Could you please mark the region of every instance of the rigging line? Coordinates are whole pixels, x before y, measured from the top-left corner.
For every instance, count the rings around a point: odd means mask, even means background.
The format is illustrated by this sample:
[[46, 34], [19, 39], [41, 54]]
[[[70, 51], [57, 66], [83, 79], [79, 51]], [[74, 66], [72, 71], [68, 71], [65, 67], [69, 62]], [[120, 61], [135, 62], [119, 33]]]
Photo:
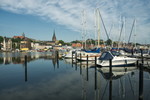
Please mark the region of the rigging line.
[[104, 90], [102, 97], [100, 100], [102, 100], [104, 95], [105, 94], [108, 83], [108, 80]]
[[132, 84], [128, 73], [129, 82], [131, 87], [132, 93], [133, 91], [133, 95], [135, 95]]
[[123, 88], [123, 83], [120, 77], [121, 89], [121, 91], [125, 90]]
[[100, 18], [101, 18], [104, 29], [106, 33], [107, 38], [109, 41], [109, 38], [105, 25], [102, 17], [100, 11], [99, 12]]
[[110, 37], [113, 26], [113, 22], [109, 31], [109, 37]]
[[131, 36], [133, 29], [135, 23], [135, 19], [134, 19], [131, 30], [128, 42], [129, 44]]
[[120, 31], [119, 40], [118, 41], [120, 42], [122, 32], [123, 28], [123, 24], [125, 23], [122, 23], [121, 30]]

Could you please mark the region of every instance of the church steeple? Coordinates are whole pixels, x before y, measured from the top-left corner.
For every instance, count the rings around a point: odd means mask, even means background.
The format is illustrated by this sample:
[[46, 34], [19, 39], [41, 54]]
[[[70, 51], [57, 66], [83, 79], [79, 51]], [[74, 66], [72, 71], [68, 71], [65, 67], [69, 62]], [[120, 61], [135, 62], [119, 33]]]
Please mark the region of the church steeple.
[[22, 34], [23, 37], [25, 37], [24, 31]]
[[55, 30], [54, 30], [53, 34], [52, 41], [56, 41]]

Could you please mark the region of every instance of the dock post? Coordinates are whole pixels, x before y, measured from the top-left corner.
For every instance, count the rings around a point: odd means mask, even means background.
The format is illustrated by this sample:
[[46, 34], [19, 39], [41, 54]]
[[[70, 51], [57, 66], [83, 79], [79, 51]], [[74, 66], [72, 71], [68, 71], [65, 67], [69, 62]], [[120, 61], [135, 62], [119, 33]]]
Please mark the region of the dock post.
[[80, 52], [80, 62], [82, 58], [81, 53]]
[[97, 90], [97, 63], [96, 65], [97, 61], [96, 63], [97, 57], [95, 55], [95, 90]]
[[72, 68], [73, 66], [73, 51], [72, 53]]
[[87, 68], [88, 66], [88, 54], [87, 56]]
[[57, 58], [56, 62], [57, 60], [57, 68], [59, 68], [59, 51], [57, 51], [56, 55], [57, 55], [56, 59]]
[[75, 53], [75, 58], [77, 64], [77, 53]]
[[109, 87], [109, 100], [112, 100], [112, 78], [110, 78]]
[[24, 56], [25, 62], [25, 66], [27, 63], [27, 55]]
[[25, 67], [25, 82], [27, 82], [27, 55], [25, 55], [24, 59], [25, 57], [25, 63], [24, 61]]
[[82, 62], [80, 62], [80, 76], [82, 73]]
[[111, 78], [112, 75], [112, 59], [110, 59], [109, 62], [109, 72]]
[[77, 70], [77, 53], [75, 53], [75, 70]]
[[140, 64], [139, 77], [139, 100], [143, 100], [143, 64]]
[[139, 60], [137, 60], [136, 65], [138, 68], [139, 64]]
[[97, 57], [95, 55], [95, 69], [97, 66]]
[[110, 66], [109, 64], [109, 71], [110, 73], [109, 72], [110, 76], [109, 89], [109, 100], [112, 100], [112, 59], [110, 59], [109, 62]]
[[87, 56], [87, 82], [88, 80], [88, 54]]
[[132, 52], [131, 50], [132, 53], [132, 57], [134, 54], [134, 49], [132, 47]]
[[143, 51], [144, 50], [140, 49], [141, 50], [141, 54], [142, 64], [144, 64], [143, 55]]
[[[82, 62], [80, 61], [80, 76], [82, 73]], [[80, 54], [80, 59], [81, 61], [81, 52]]]

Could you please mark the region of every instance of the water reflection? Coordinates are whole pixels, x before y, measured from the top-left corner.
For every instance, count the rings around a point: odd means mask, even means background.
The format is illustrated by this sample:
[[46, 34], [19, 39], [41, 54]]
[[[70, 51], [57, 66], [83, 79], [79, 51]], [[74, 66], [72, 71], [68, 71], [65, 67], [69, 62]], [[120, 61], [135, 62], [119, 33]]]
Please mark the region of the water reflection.
[[[27, 53], [29, 52], [22, 53], [18, 52], [14, 53], [4, 52], [5, 53], [1, 54], [0, 59], [0, 64], [6, 64], [4, 65], [11, 64], [24, 64], [25, 60], [25, 56], [27, 56], [27, 61], [28, 63], [35, 60], [41, 59], [50, 60], [54, 58], [51, 56], [51, 53], [38, 52], [36, 53]], [[57, 63], [56, 62], [56, 59], [55, 59], [53, 64]]]
[[[143, 86], [143, 90], [142, 94], [144, 98], [142, 100], [150, 100], [149, 93], [150, 93], [149, 88], [150, 81], [148, 80], [145, 81], [144, 78], [143, 79], [144, 84], [138, 82], [142, 82], [139, 75], [141, 75], [139, 70], [136, 66], [124, 67], [112, 67], [112, 73], [110, 76], [109, 68], [105, 67], [101, 68], [95, 67], [94, 62], [84, 62], [72, 63], [71, 59], [60, 60], [52, 58], [48, 55], [43, 55], [45, 56], [39, 54], [37, 57], [28, 55], [26, 59], [24, 56], [20, 57], [11, 57], [1, 58], [2, 63], [0, 66], [0, 80], [4, 80], [0, 82], [1, 86], [0, 87], [0, 99], [3, 100], [11, 100], [9, 99], [17, 100], [19, 95], [19, 99], [24, 100], [34, 100], [32, 99], [41, 100], [50, 100], [48, 99], [55, 100], [109, 100], [135, 100], [139, 99], [140, 91], [139, 86]], [[150, 74], [147, 72], [143, 72], [143, 77], [147, 75], [150, 80]], [[4, 61], [9, 63], [6, 68]], [[6, 59], [10, 59], [7, 62]]]
[[[100, 72], [103, 77], [106, 81], [104, 86], [105, 86], [102, 92], [101, 100], [102, 99], [106, 99], [106, 95], [108, 95], [109, 99], [108, 97], [107, 99], [111, 100], [115, 98], [115, 99], [119, 100], [118, 99], [122, 100], [121, 99], [129, 100], [128, 99], [130, 100], [137, 99], [137, 92], [136, 87], [137, 89], [137, 84], [134, 84], [135, 79], [134, 76], [137, 70], [137, 67], [133, 66], [132, 67], [128, 66], [129, 67], [112, 67], [112, 75], [110, 75], [109, 68], [107, 67], [102, 68], [98, 68], [98, 72]], [[134, 94], [129, 96], [128, 97], [129, 93], [128, 95], [129, 91], [128, 93], [129, 90], [131, 94]], [[116, 91], [117, 90], [119, 91]]]

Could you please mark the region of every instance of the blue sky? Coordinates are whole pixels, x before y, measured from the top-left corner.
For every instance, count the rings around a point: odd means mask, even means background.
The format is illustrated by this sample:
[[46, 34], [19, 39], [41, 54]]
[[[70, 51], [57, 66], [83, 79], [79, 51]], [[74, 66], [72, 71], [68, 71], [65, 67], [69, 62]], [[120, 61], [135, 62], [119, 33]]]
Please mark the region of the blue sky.
[[[0, 35], [3, 36], [11, 37], [15, 35], [20, 35], [24, 32], [26, 36], [32, 38], [40, 40], [51, 40], [53, 34], [54, 28], [55, 30], [56, 36], [58, 40], [63, 40], [69, 42], [77, 39], [81, 41], [82, 37], [86, 38], [95, 38], [95, 17], [94, 13], [95, 9], [99, 9], [103, 18], [108, 34], [110, 30], [110, 38], [115, 41], [118, 40], [119, 36], [120, 27], [123, 21], [125, 22], [122, 33], [121, 40], [127, 42], [128, 40], [132, 25], [135, 18], [136, 22], [131, 39], [132, 43], [135, 41], [139, 43], [150, 43], [150, 1], [148, 0], [0, 0]], [[86, 36], [82, 34], [82, 13], [83, 9], [85, 12], [86, 30], [87, 35]], [[101, 33], [100, 38], [106, 41], [107, 37], [102, 24], [100, 21], [100, 29]]]

